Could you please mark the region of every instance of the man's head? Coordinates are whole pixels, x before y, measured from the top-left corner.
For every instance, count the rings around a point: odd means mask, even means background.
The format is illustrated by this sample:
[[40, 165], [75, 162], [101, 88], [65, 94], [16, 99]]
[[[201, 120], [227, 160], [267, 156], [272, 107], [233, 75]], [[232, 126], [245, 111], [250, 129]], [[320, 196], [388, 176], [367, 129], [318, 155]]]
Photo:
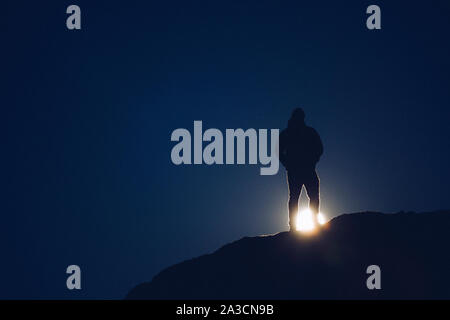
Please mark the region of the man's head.
[[288, 127], [304, 125], [305, 114], [302, 108], [295, 108], [292, 113], [288, 123]]

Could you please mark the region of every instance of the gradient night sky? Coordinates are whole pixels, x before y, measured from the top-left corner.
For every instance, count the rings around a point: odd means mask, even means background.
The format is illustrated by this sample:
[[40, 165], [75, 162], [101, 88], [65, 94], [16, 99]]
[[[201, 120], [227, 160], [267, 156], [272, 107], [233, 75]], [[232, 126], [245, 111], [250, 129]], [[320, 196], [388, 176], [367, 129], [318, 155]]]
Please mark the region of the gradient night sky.
[[[132, 286], [151, 279], [161, 268], [211, 251], [241, 237], [287, 230], [287, 191], [284, 168], [275, 176], [259, 176], [259, 166], [175, 166], [170, 162], [171, 132], [180, 126], [192, 130], [193, 120], [202, 120], [205, 128], [284, 128], [293, 107], [302, 106], [307, 114], [306, 122], [318, 130], [326, 148], [318, 168], [321, 180], [322, 210], [328, 217], [350, 212], [370, 210], [393, 212], [403, 210], [426, 211], [450, 207], [449, 187], [450, 173], [449, 129], [450, 110], [450, 5], [449, 1], [347, 1], [314, 1], [315, 5], [302, 5], [299, 0], [281, 4], [277, 1], [120, 1], [74, 1], [2, 2], [0, 25], [2, 35], [1, 146], [2, 188], [0, 238], [2, 244], [0, 298], [122, 298]], [[82, 270], [82, 290], [76, 293], [65, 288], [67, 265], [78, 264]], [[82, 11], [82, 31], [67, 31], [65, 24], [67, 5], [78, 4]], [[382, 31], [366, 30], [366, 7], [377, 3], [382, 9]]]

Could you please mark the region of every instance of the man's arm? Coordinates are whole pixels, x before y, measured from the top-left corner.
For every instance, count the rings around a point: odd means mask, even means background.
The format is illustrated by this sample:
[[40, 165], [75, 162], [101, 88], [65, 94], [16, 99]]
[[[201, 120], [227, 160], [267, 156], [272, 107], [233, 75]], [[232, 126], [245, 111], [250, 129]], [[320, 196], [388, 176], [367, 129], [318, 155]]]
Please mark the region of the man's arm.
[[321, 139], [319, 135], [316, 130], [313, 129], [314, 135], [315, 144], [317, 160], [318, 162], [319, 160], [322, 155], [324, 150], [323, 149], [323, 144]]

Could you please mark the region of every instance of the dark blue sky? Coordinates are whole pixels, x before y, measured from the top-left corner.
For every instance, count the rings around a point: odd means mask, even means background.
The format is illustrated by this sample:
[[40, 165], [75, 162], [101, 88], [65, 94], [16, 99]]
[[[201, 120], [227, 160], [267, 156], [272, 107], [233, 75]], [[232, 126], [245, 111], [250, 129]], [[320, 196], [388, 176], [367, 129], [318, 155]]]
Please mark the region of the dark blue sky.
[[[344, 213], [368, 210], [391, 212], [403, 210], [428, 211], [450, 207], [449, 189], [450, 49], [450, 5], [448, 1], [345, 1], [315, 1], [313, 5], [296, 1], [281, 3], [277, 1], [128, 1], [115, 4], [111, 1], [70, 1], [26, 3], [10, 1], [1, 8], [2, 86], [1, 101], [2, 163], [1, 239], [2, 246], [0, 298], [122, 298], [131, 287], [152, 277], [164, 267], [213, 250], [240, 237], [287, 230], [287, 191], [284, 168], [275, 176], [259, 176], [259, 166], [175, 166], [170, 162], [171, 132], [180, 126], [192, 130], [193, 120], [202, 120], [205, 128], [284, 128], [293, 107], [304, 107], [308, 123], [320, 133], [326, 150], [318, 167], [321, 180], [322, 210], [329, 218]], [[382, 9], [382, 30], [370, 31], [365, 28], [366, 7], [377, 3]], [[72, 263], [82, 268], [82, 291], [67, 291], [65, 268]], [[67, 31], [65, 24], [67, 5], [78, 4], [82, 12], [82, 31]]]

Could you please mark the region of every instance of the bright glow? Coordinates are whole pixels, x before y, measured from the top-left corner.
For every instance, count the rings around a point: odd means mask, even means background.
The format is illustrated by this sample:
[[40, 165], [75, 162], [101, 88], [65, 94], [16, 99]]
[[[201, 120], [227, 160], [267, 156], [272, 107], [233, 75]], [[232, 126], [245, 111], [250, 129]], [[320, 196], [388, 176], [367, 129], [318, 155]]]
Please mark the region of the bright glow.
[[301, 211], [297, 214], [297, 230], [300, 231], [311, 231], [315, 229], [315, 223], [314, 218], [312, 213], [310, 209], [306, 209]]
[[319, 211], [317, 218], [317, 220], [320, 225], [324, 225], [326, 223], [325, 216], [320, 212]]
[[297, 215], [296, 227], [298, 231], [308, 232], [313, 230], [316, 229], [316, 222], [320, 225], [324, 225], [326, 222], [325, 217], [322, 213], [318, 213], [317, 217], [315, 217], [310, 209], [307, 209], [300, 211]]

